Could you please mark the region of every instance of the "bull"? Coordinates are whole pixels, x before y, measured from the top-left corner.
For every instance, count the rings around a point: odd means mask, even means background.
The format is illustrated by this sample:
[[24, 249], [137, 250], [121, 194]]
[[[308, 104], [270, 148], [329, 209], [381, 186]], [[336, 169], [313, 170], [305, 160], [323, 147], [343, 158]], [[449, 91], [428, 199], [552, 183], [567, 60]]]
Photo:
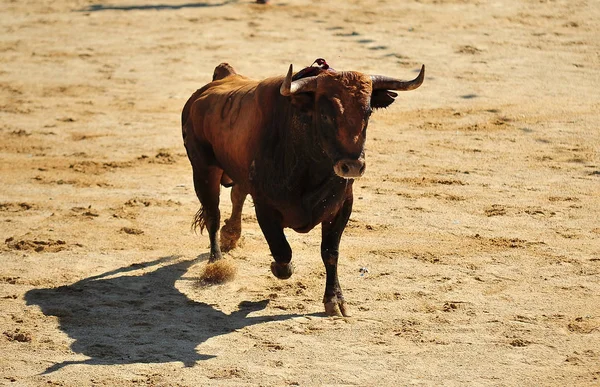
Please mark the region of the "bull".
[[[207, 229], [210, 242], [210, 263], [222, 259], [222, 253], [235, 247], [240, 237], [242, 208], [248, 194], [252, 196], [257, 220], [272, 254], [271, 271], [277, 278], [288, 279], [293, 274], [292, 251], [284, 234], [285, 227], [306, 234], [320, 223], [322, 231], [321, 255], [326, 271], [326, 283], [323, 301], [327, 315], [350, 316], [338, 279], [337, 269], [340, 239], [352, 212], [353, 200], [352, 182], [364, 174], [366, 165], [364, 147], [369, 119], [374, 109], [384, 108], [393, 103], [398, 94], [393, 91], [411, 91], [422, 84], [424, 77], [424, 65], [416, 79], [405, 81], [385, 76], [369, 75], [354, 71], [335, 71], [320, 59], [295, 75], [291, 64], [286, 75], [255, 81], [239, 74], [226, 62], [215, 67], [212, 81], [192, 94], [182, 110], [182, 129], [185, 148], [192, 167], [194, 187], [201, 206], [194, 219], [194, 226]], [[220, 230], [220, 185], [231, 187], [232, 214]]]

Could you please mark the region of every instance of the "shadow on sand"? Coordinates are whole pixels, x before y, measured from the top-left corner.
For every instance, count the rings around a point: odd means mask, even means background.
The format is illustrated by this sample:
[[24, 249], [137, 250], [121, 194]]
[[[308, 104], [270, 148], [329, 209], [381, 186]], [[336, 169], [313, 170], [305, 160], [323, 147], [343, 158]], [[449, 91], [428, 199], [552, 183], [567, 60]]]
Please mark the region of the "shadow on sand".
[[175, 10], [187, 8], [194, 8], [217, 7], [235, 3], [239, 0], [226, 0], [218, 3], [206, 2], [200, 2], [177, 4], [176, 5], [170, 4], [159, 4], [137, 5], [121, 5], [123, 6], [112, 5], [94, 4], [80, 10], [82, 12], [90, 12], [112, 10], [123, 11], [146, 10]]
[[[50, 373], [72, 364], [106, 365], [140, 363], [183, 362], [186, 367], [194, 366], [197, 361], [215, 357], [197, 353], [195, 348], [210, 338], [229, 333], [241, 328], [269, 321], [285, 320], [301, 315], [282, 315], [263, 317], [248, 317], [249, 313], [264, 309], [269, 300], [240, 303], [238, 311], [226, 314], [205, 303], [192, 301], [175, 288], [175, 283], [197, 259], [171, 263], [179, 257], [170, 256], [142, 264], [137, 264], [87, 278], [70, 285], [56, 288], [34, 289], [26, 293], [27, 305], [38, 305], [45, 315], [58, 317], [61, 330], [74, 340], [71, 349], [91, 358], [80, 361], [66, 361], [50, 366], [44, 373]], [[152, 272], [146, 269], [163, 264]], [[144, 269], [141, 273], [126, 275], [125, 274]]]

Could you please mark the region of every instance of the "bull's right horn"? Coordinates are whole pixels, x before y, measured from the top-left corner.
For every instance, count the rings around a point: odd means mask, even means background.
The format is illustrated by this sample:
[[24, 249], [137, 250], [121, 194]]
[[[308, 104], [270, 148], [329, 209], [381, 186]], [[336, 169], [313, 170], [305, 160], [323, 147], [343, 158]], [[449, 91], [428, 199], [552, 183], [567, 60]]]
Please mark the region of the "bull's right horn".
[[402, 91], [406, 91], [413, 90], [419, 87], [422, 83], [424, 79], [425, 66], [423, 65], [419, 74], [416, 78], [410, 81], [405, 81], [385, 76], [377, 75], [371, 75], [372, 82], [372, 86], [374, 90], [378, 89], [382, 89]]
[[307, 92], [312, 92], [316, 91], [316, 81], [317, 76], [306, 77], [292, 82], [293, 70], [293, 66], [291, 63], [288, 72], [280, 88], [281, 95], [286, 96], [290, 96], [298, 93]]

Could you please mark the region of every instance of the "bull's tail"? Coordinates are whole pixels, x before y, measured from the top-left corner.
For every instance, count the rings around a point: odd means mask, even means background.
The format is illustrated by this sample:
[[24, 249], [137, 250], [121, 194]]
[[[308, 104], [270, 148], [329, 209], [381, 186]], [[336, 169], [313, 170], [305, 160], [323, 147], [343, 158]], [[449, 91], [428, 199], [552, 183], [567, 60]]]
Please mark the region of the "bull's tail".
[[196, 233], [198, 229], [199, 227], [201, 235], [206, 227], [206, 221], [203, 207], [200, 207], [200, 208], [195, 215], [192, 224], [192, 228]]

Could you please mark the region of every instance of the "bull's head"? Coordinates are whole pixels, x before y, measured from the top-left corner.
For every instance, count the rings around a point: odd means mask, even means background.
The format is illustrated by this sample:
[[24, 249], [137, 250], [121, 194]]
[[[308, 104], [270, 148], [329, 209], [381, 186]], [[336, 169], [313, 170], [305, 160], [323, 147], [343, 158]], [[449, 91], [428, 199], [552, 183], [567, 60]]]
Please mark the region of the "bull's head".
[[415, 80], [405, 81], [378, 75], [367, 75], [352, 71], [346, 72], [324, 71], [317, 75], [292, 81], [293, 70], [291, 65], [280, 89], [280, 93], [285, 96], [291, 96], [310, 113], [323, 149], [334, 164], [334, 172], [339, 176], [345, 178], [356, 178], [362, 176], [365, 170], [364, 146], [368, 121], [373, 109], [384, 108], [393, 103], [397, 94], [392, 90], [405, 91], [416, 89], [422, 84], [424, 77], [424, 65]]

